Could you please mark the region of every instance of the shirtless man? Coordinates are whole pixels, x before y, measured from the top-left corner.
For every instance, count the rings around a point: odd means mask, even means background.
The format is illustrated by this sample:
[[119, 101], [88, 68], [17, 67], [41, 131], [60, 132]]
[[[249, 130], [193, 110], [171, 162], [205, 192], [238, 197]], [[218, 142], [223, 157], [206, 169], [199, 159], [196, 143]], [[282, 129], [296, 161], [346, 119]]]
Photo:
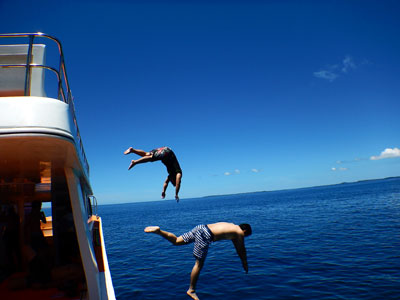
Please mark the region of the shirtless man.
[[182, 170], [176, 157], [174, 153], [171, 149], [167, 147], [163, 147], [151, 150], [152, 151], [148, 152], [130, 147], [124, 153], [125, 155], [133, 153], [138, 155], [142, 157], [136, 160], [132, 160], [128, 168], [129, 171], [132, 168], [137, 164], [156, 161], [160, 159], [167, 168], [168, 175], [163, 185], [163, 188], [161, 196], [164, 200], [166, 190], [170, 181], [174, 187], [175, 185], [175, 198], [178, 203], [179, 201], [179, 194], [181, 182], [182, 174]]
[[248, 269], [246, 250], [244, 241], [244, 237], [250, 236], [252, 233], [251, 225], [245, 224], [236, 225], [232, 223], [222, 222], [218, 223], [203, 225], [198, 225], [190, 231], [178, 237], [172, 233], [162, 230], [157, 226], [150, 226], [145, 228], [144, 231], [148, 233], [154, 233], [159, 235], [170, 242], [174, 245], [184, 245], [194, 242], [193, 256], [197, 259], [191, 273], [190, 286], [187, 293], [190, 297], [196, 300], [200, 300], [199, 299], [196, 293], [196, 285], [208, 251], [209, 246], [212, 242], [222, 240], [231, 240], [242, 263], [243, 268], [247, 275]]

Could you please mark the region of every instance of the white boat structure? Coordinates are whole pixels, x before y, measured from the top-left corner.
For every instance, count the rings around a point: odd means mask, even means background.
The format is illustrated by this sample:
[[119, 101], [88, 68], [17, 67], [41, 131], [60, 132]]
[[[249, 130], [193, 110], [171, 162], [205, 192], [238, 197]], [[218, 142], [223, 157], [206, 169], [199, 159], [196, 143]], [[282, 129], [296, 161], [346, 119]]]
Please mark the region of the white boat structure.
[[[89, 169], [76, 119], [73, 100], [69, 86], [61, 43], [54, 37], [41, 33], [29, 33], [25, 34], [0, 34], [0, 299], [115, 299], [115, 295], [108, 263], [102, 229], [102, 219], [96, 214], [97, 204], [89, 180]], [[51, 212], [45, 218], [41, 210], [42, 204]]]

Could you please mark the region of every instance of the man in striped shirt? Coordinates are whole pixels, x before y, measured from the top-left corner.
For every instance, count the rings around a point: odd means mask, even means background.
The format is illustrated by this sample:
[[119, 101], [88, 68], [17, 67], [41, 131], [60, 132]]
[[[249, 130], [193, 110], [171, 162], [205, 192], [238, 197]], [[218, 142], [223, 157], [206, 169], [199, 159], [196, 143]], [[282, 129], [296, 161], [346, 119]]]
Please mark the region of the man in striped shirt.
[[170, 242], [174, 245], [184, 245], [194, 242], [193, 256], [197, 259], [191, 273], [190, 286], [187, 293], [190, 297], [196, 300], [199, 299], [195, 291], [196, 285], [208, 251], [209, 246], [212, 242], [222, 240], [231, 240], [241, 261], [246, 274], [248, 273], [248, 268], [246, 250], [244, 242], [244, 238], [252, 234], [252, 230], [250, 224], [244, 224], [236, 225], [232, 223], [221, 222], [205, 225], [198, 225], [190, 231], [178, 237], [172, 233], [162, 230], [157, 226], [150, 226], [145, 228], [144, 231], [150, 233], [154, 233], [159, 235]]

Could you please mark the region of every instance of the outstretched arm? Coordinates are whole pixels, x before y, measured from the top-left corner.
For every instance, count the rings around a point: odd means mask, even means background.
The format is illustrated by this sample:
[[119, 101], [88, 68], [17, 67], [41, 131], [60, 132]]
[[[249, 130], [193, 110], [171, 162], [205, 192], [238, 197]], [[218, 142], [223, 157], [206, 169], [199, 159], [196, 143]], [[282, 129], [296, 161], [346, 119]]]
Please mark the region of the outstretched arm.
[[163, 185], [162, 195], [161, 196], [163, 200], [165, 198], [165, 194], [168, 186], [169, 180], [168, 176]]
[[236, 239], [233, 239], [232, 241], [235, 247], [237, 253], [241, 260], [244, 271], [245, 269], [246, 274], [248, 273], [248, 269], [247, 256], [246, 250], [244, 242], [244, 236], [240, 236]]

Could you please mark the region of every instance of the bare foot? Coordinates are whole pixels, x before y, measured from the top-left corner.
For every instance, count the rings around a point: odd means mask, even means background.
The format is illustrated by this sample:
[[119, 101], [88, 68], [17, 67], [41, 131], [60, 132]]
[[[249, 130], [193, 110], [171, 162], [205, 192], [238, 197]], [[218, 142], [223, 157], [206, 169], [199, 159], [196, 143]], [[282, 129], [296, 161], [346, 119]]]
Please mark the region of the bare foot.
[[145, 228], [144, 231], [148, 233], [155, 233], [159, 231], [160, 231], [160, 227], [158, 226], [149, 226]]
[[200, 300], [194, 290], [189, 289], [187, 292], [187, 296], [188, 294], [192, 299], [196, 300]]
[[130, 147], [125, 151], [124, 152], [125, 156], [126, 155], [133, 152], [133, 148], [131, 147]]
[[135, 161], [133, 160], [132, 159], [130, 166], [128, 168], [129, 171], [135, 164]]

